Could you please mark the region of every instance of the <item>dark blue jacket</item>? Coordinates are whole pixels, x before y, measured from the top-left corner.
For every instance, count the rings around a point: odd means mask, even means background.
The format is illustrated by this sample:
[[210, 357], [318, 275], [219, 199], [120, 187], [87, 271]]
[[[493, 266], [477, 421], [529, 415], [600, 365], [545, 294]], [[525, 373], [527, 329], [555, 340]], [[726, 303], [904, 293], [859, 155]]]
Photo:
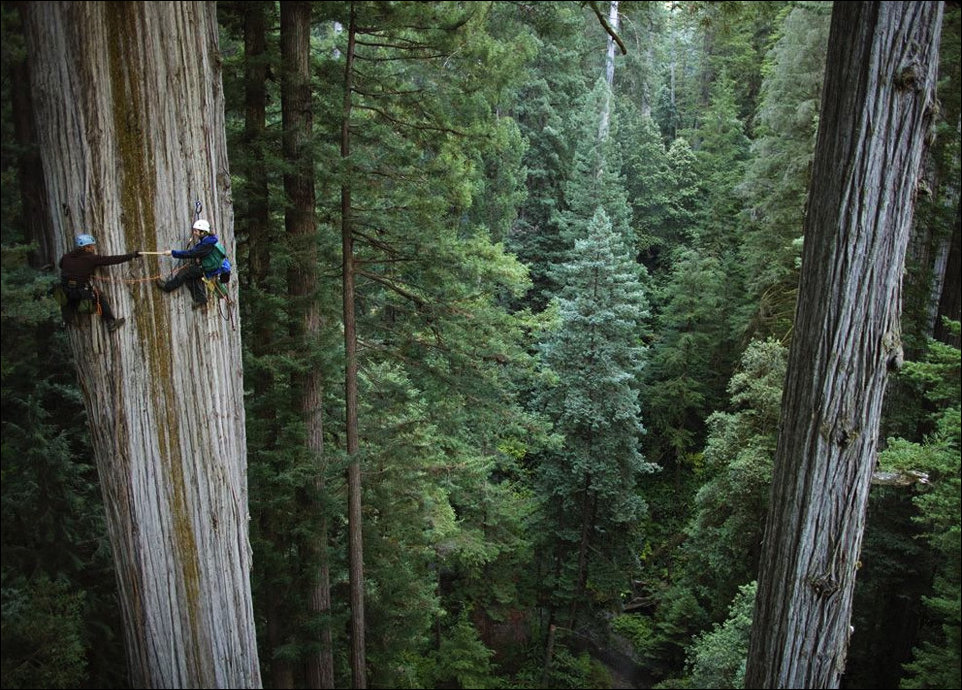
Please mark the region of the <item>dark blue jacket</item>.
[[186, 250], [171, 250], [171, 257], [186, 260], [194, 259], [204, 267], [206, 277], [210, 278], [231, 271], [231, 265], [226, 256], [226, 250], [219, 242], [216, 235], [206, 235], [193, 247]]

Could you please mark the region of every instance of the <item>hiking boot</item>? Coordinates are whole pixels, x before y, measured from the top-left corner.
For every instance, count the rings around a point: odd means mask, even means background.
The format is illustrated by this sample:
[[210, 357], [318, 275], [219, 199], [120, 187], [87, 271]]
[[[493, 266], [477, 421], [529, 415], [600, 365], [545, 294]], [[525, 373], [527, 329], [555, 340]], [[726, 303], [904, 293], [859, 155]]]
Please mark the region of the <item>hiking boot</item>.
[[208, 304], [206, 301], [204, 302], [194, 302], [192, 306], [193, 310], [205, 310]]
[[126, 319], [124, 318], [118, 318], [108, 322], [107, 327], [109, 332], [112, 333], [118, 329], [125, 323]]
[[155, 282], [157, 286], [157, 287], [163, 291], [167, 292], [167, 288], [166, 283], [163, 278], [157, 278]]

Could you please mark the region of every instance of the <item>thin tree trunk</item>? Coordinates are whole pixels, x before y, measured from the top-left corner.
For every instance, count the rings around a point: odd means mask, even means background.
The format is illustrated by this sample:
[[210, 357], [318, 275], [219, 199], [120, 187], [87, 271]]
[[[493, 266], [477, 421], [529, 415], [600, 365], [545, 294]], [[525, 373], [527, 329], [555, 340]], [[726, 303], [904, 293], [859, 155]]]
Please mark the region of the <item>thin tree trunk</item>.
[[[67, 331], [88, 415], [116, 569], [131, 687], [261, 687], [250, 587], [245, 423], [240, 333], [214, 311], [191, 311], [184, 295], [162, 293], [152, 284], [163, 259], [149, 257], [104, 271], [100, 286], [126, 325], [111, 335], [95, 315]], [[104, 254], [179, 247], [193, 220], [193, 199], [204, 199], [207, 217], [232, 255], [234, 242], [215, 5], [210, 2], [172, 3], [27, 2], [26, 27], [38, 135], [52, 213], [50, 245], [58, 254], [71, 246], [74, 233], [93, 232]], [[236, 301], [236, 284], [228, 292]]]
[[[240, 276], [246, 283], [253, 300], [244, 307], [249, 319], [248, 327], [253, 334], [249, 339], [248, 348], [255, 358], [274, 352], [277, 315], [259, 308], [258, 298], [269, 289], [271, 247], [274, 235], [269, 214], [269, 192], [265, 152], [268, 144], [266, 126], [267, 80], [267, 12], [271, 2], [244, 2], [237, 8], [244, 22], [245, 116], [244, 140], [246, 152], [245, 189], [244, 197], [247, 203], [239, 220], [239, 234], [245, 235], [247, 247], [247, 271]], [[260, 608], [264, 612], [268, 665], [271, 686], [277, 688], [294, 687], [293, 669], [287, 660], [277, 659], [272, 652], [285, 644], [287, 622], [281, 611], [280, 591], [268, 586], [260, 589], [265, 600]], [[256, 372], [248, 377], [254, 405], [249, 411], [270, 429], [262, 435], [264, 450], [270, 451], [276, 446], [277, 432], [276, 408], [256, 402], [268, 399], [268, 392], [273, 383], [270, 372]], [[278, 534], [272, 523], [271, 516], [262, 511], [257, 519], [263, 539], [275, 545], [287, 542], [291, 535]]]
[[819, 131], [804, 229], [805, 241], [795, 329], [781, 411], [781, 427], [744, 686], [763, 688], [836, 688], [844, 671], [850, 635], [852, 600], [872, 471], [875, 464], [880, 413], [888, 371], [899, 364], [901, 281], [925, 134], [930, 126], [942, 9], [941, 2], [861, 2], [834, 4]]
[[590, 538], [594, 525], [595, 502], [591, 487], [591, 474], [586, 472], [582, 489], [581, 512], [581, 529], [579, 543], [575, 592], [569, 610], [569, 628], [573, 630], [577, 629], [577, 616], [581, 603], [584, 599], [587, 580], [587, 558], [590, 545]]
[[345, 354], [346, 447], [348, 458], [348, 492], [349, 568], [351, 615], [351, 665], [354, 688], [366, 688], [363, 538], [362, 539], [361, 473], [359, 458], [358, 418], [357, 345], [355, 306], [355, 271], [353, 249], [353, 232], [350, 175], [350, 129], [356, 26], [356, 6], [352, 1], [345, 68], [344, 101], [342, 117], [341, 154], [345, 167], [341, 198], [343, 282], [343, 315]]
[[[669, 101], [670, 127], [667, 134], [672, 142], [677, 137], [677, 124], [678, 120], [676, 98], [676, 74], [677, 66], [676, 61], [677, 35], [675, 31], [670, 31], [669, 61]], [[674, 11], [674, 2], [672, 6], [672, 11]]]
[[[318, 258], [316, 254], [316, 229], [314, 217], [315, 193], [311, 147], [313, 120], [309, 69], [310, 47], [310, 2], [282, 2], [280, 7], [282, 146], [286, 167], [283, 180], [287, 203], [285, 209], [285, 228], [292, 259], [287, 278], [289, 303], [295, 311], [291, 335], [301, 353], [311, 353], [320, 330], [319, 309], [314, 296]], [[303, 374], [291, 374], [290, 386], [300, 398], [300, 412], [305, 425], [305, 441], [319, 474], [323, 455], [321, 405], [321, 381], [319, 368], [309, 364]], [[277, 656], [272, 659], [275, 679], [291, 675], [293, 659]], [[309, 601], [315, 600], [311, 591]]]
[[640, 109], [642, 117], [646, 119], [652, 117], [653, 85], [654, 75], [655, 71], [654, 66], [657, 60], [656, 51], [657, 43], [655, 39], [655, 32], [649, 20], [646, 33], [647, 39], [647, 44], [646, 51], [647, 59], [645, 64], [646, 68], [646, 72], [643, 76], [643, 82]]
[[[606, 68], [605, 77], [609, 90], [613, 90], [613, 85], [615, 65], [615, 57], [617, 50], [616, 42], [613, 35], [609, 34], [607, 39]], [[612, 32], [618, 32], [619, 28], [619, 4], [618, 0], [610, 0], [609, 5], [609, 14], [608, 21]]]
[[548, 630], [548, 634], [544, 661], [541, 682], [542, 687], [549, 688], [550, 674], [553, 657], [554, 645], [555, 641], [556, 627], [553, 623], [549, 623]]

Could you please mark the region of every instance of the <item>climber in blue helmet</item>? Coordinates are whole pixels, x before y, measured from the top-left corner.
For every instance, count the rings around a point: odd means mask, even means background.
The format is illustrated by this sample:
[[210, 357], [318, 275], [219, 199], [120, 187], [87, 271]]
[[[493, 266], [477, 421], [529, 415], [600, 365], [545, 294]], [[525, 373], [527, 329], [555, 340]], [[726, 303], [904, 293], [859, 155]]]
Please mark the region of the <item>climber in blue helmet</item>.
[[78, 234], [75, 239], [75, 248], [61, 257], [59, 264], [61, 271], [61, 308], [64, 322], [71, 324], [76, 323], [76, 314], [85, 304], [100, 314], [110, 332], [114, 332], [125, 322], [124, 318], [116, 318], [103, 294], [91, 285], [91, 277], [97, 267], [125, 263], [141, 256], [140, 251], [119, 255], [99, 255], [96, 251], [96, 240], [91, 234]]

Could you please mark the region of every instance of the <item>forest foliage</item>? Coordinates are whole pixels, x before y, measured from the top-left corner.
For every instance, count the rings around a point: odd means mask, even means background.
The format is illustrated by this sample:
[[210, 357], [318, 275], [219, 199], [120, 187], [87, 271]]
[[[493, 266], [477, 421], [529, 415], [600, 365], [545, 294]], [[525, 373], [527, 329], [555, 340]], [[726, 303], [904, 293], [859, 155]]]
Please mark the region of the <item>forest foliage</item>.
[[[612, 687], [613, 673], [637, 687], [741, 687], [800, 268], [803, 213], [817, 129], [831, 2], [621, 2], [613, 83], [604, 79], [609, 36], [587, 2], [312, 2], [310, 64], [315, 236], [304, 238], [285, 231], [285, 179], [294, 164], [283, 155], [279, 8], [274, 2], [218, 2], [244, 353], [254, 605], [265, 686], [285, 677], [307, 688], [306, 666], [330, 630], [336, 686], [350, 686], [350, 622], [341, 259], [344, 189], [349, 188], [357, 281], [358, 396], [368, 683], [373, 687]], [[56, 305], [48, 295], [55, 257], [43, 257], [28, 199], [38, 183], [28, 164], [35, 151], [24, 116], [22, 71], [28, 66], [15, 3], [4, 2], [2, 108], [2, 681], [4, 687], [124, 687], [127, 682], [104, 512], [82, 404]], [[960, 428], [958, 276], [946, 268], [959, 251], [959, 7], [949, 2], [943, 28], [937, 135], [927, 153], [906, 277], [903, 328], [908, 361], [890, 386], [856, 592], [846, 687], [960, 687]], [[308, 370], [322, 381], [323, 454], [312, 453], [298, 388]], [[350, 114], [345, 121], [345, 35], [353, 14], [358, 29]], [[316, 258], [316, 284], [304, 294], [292, 289], [294, 269], [305, 254]], [[330, 569], [331, 611], [320, 613], [310, 604], [322, 562]], [[320, 335], [305, 343], [301, 326], [308, 308], [320, 313]], [[262, 95], [263, 115], [252, 116], [256, 93]]]

